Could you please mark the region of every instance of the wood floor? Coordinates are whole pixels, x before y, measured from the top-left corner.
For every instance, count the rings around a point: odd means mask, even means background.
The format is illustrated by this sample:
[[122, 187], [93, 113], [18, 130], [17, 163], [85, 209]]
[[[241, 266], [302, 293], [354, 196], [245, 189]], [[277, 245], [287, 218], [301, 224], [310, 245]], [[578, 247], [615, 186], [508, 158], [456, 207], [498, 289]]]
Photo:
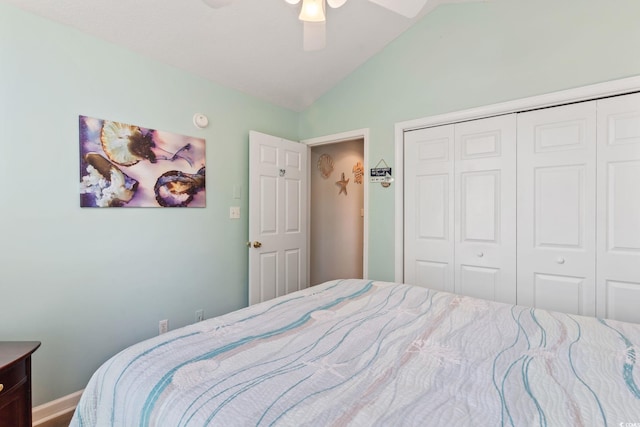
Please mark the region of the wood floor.
[[61, 416], [51, 420], [41, 423], [38, 424], [37, 427], [68, 427], [70, 423], [71, 419], [73, 415], [73, 411], [69, 413]]

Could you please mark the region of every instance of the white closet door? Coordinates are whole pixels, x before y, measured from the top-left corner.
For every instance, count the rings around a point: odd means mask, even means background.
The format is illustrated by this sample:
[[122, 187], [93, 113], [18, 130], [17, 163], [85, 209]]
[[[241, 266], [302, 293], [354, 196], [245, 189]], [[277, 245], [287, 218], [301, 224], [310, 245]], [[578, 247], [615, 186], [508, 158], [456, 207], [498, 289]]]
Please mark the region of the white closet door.
[[516, 114], [501, 116], [462, 123], [455, 125], [455, 293], [515, 304], [516, 298]]
[[596, 253], [595, 242], [596, 128], [596, 102], [593, 101], [518, 114], [518, 227], [517, 296], [519, 304], [584, 315], [595, 315], [595, 277]]
[[454, 125], [450, 125], [405, 132], [405, 160], [405, 195], [404, 242], [405, 246], [404, 279], [406, 283], [453, 292], [454, 288], [453, 262], [454, 258], [454, 228], [453, 224], [454, 206]]
[[640, 323], [640, 94], [632, 94], [598, 101], [598, 230], [597, 293], [597, 316]]

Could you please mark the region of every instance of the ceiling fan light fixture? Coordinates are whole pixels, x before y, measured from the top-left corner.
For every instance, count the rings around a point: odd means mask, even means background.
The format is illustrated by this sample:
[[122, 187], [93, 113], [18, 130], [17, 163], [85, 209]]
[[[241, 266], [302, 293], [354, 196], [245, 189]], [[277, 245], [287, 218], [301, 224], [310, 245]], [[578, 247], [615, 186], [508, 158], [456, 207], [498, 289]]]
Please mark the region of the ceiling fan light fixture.
[[346, 3], [347, 0], [327, 0], [328, 5], [332, 8], [338, 8], [342, 6]]
[[326, 20], [324, 8], [324, 0], [303, 0], [301, 11], [299, 17], [300, 21], [311, 22], [323, 22]]

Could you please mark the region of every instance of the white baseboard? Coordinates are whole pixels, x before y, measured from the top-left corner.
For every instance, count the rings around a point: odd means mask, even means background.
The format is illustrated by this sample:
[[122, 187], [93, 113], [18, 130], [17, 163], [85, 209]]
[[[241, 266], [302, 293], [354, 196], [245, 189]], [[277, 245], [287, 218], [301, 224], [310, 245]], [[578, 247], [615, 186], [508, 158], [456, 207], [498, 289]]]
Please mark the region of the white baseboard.
[[36, 427], [46, 422], [70, 413], [74, 411], [79, 401], [83, 391], [81, 390], [47, 403], [34, 407], [32, 413], [33, 423], [33, 427]]

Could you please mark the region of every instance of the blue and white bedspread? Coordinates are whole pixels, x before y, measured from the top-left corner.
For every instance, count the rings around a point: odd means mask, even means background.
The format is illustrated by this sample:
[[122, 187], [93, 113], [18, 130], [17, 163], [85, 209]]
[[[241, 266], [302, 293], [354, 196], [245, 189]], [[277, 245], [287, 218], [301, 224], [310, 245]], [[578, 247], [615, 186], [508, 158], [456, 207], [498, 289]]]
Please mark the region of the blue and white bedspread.
[[105, 363], [91, 378], [72, 421], [71, 426], [251, 426], [255, 425], [314, 426], [598, 426], [640, 425], [640, 325], [564, 314], [485, 301], [407, 285], [359, 280], [330, 282], [161, 335], [128, 348]]

